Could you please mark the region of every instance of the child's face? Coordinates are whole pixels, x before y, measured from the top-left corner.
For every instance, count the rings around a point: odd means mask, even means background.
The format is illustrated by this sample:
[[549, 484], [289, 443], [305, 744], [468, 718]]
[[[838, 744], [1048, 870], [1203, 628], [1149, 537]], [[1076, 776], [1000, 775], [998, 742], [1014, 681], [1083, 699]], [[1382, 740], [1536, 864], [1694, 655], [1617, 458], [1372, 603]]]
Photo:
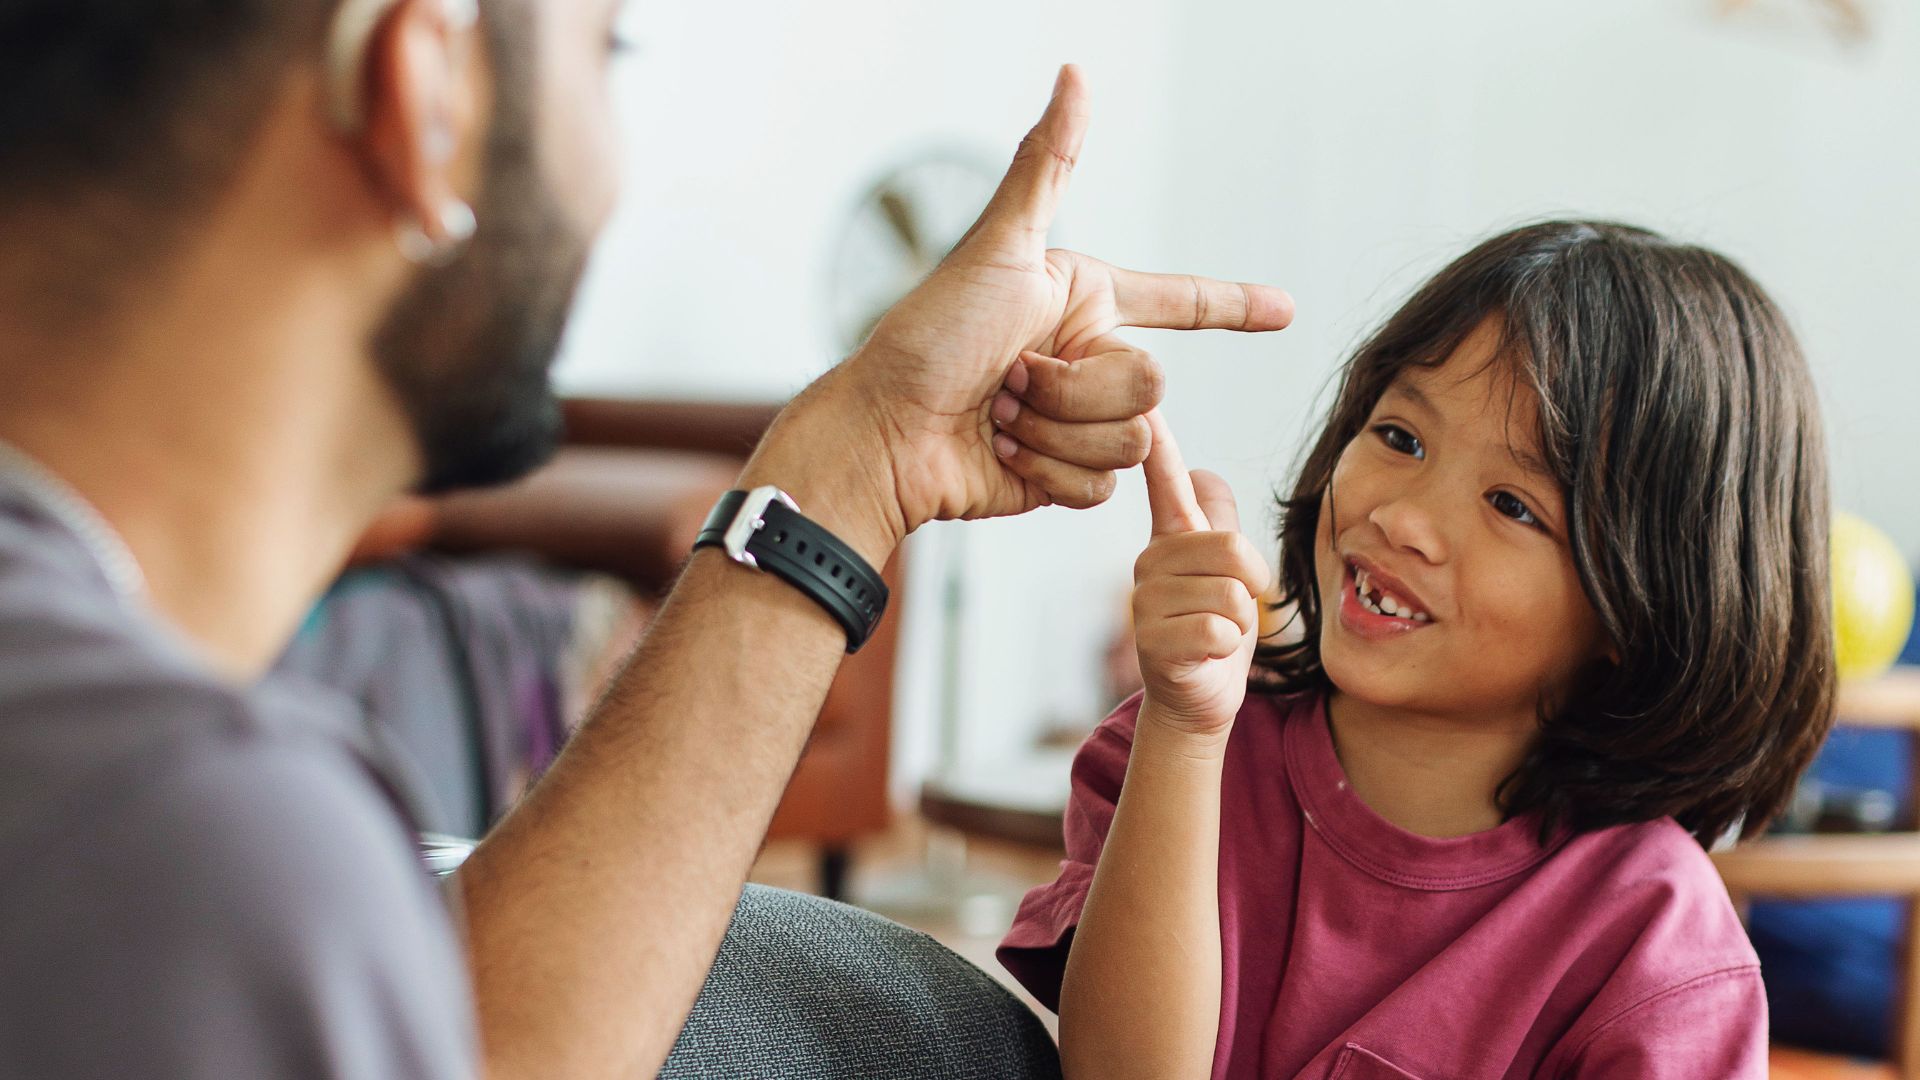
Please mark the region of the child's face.
[[1605, 652], [1601, 630], [1569, 556], [1563, 491], [1538, 459], [1536, 396], [1493, 357], [1498, 335], [1490, 322], [1475, 332], [1439, 367], [1408, 367], [1382, 396], [1359, 435], [1343, 450], [1322, 509], [1315, 567], [1323, 600], [1319, 650], [1325, 670], [1337, 689], [1362, 701], [1426, 714], [1529, 723], [1543, 703], [1556, 702], [1578, 669]]

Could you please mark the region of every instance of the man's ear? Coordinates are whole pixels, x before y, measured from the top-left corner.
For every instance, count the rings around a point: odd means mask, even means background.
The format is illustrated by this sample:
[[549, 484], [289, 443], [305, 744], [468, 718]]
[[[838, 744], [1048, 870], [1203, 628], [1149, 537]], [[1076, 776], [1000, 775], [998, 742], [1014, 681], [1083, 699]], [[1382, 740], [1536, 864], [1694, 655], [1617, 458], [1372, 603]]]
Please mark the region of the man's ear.
[[451, 258], [474, 233], [475, 221], [467, 195], [479, 173], [483, 158], [477, 13], [476, 0], [396, 0], [367, 36], [361, 74], [363, 120], [357, 138], [372, 174], [393, 203], [398, 241], [404, 254], [416, 262], [431, 263]]

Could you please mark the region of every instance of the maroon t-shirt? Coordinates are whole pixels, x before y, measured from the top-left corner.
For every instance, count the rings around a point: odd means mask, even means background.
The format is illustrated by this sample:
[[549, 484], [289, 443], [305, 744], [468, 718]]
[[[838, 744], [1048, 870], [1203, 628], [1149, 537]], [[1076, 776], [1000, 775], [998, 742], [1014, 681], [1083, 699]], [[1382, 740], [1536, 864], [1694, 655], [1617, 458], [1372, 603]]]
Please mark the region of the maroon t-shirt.
[[[1766, 1007], [1757, 960], [1707, 854], [1671, 819], [1593, 832], [1543, 846], [1529, 817], [1466, 838], [1434, 839], [1409, 833], [1380, 818], [1351, 791], [1335, 754], [1322, 699], [1249, 696], [1232, 733], [1224, 769], [1219, 885], [1224, 977], [1215, 1078], [1377, 1080], [1554, 1077], [1712, 1078], [1766, 1076]], [[1008, 969], [1044, 1003], [1055, 1009], [1068, 950], [1119, 795], [1139, 706], [1137, 698], [1108, 717], [1078, 754], [1065, 826], [1068, 857], [1058, 881], [1029, 893], [998, 955]]]

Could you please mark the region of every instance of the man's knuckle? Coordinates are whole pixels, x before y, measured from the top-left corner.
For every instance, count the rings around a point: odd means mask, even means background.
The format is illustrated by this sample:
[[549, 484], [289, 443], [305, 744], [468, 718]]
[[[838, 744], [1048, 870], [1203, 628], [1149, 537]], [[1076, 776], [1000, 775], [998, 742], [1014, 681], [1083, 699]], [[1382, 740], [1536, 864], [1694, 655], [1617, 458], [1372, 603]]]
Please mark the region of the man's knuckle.
[[1135, 391], [1134, 408], [1137, 413], [1144, 413], [1158, 406], [1165, 397], [1167, 380], [1164, 368], [1152, 355], [1142, 353], [1132, 385]]
[[1067, 417], [1077, 415], [1083, 394], [1082, 381], [1076, 368], [1070, 365], [1063, 368], [1059, 377], [1053, 384], [1052, 415]]
[[1030, 382], [1025, 396], [1028, 403], [1052, 416], [1063, 415], [1069, 392], [1065, 384], [1069, 378], [1070, 367], [1066, 372], [1059, 371], [1051, 365], [1032, 365], [1030, 369]]
[[1044, 450], [1050, 442], [1050, 433], [1031, 409], [1022, 409], [1004, 429], [1022, 444]]
[[1075, 158], [1055, 144], [1037, 128], [1028, 133], [1019, 143], [1014, 156], [1015, 165], [1037, 164], [1049, 171], [1057, 170], [1070, 176], [1076, 165]]

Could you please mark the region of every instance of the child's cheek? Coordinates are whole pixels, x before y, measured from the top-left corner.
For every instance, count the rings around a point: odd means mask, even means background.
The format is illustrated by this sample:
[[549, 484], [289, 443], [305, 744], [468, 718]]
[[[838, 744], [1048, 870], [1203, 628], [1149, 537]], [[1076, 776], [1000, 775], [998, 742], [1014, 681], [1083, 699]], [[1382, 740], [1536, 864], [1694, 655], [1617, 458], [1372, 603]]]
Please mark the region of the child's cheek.
[[[1338, 591], [1343, 570], [1335, 549], [1335, 542], [1339, 529], [1334, 517], [1336, 507], [1341, 504], [1334, 498], [1332, 485], [1323, 495], [1318, 520], [1314, 550], [1315, 572], [1323, 597], [1333, 597]], [[1331, 611], [1331, 600], [1326, 605]]]
[[1361, 471], [1356, 462], [1355, 444], [1350, 443], [1335, 464], [1323, 502], [1321, 518], [1326, 534], [1324, 539], [1330, 541], [1338, 537], [1345, 528], [1345, 521], [1336, 519], [1336, 512], [1346, 519], [1352, 519], [1356, 511], [1357, 475]]

